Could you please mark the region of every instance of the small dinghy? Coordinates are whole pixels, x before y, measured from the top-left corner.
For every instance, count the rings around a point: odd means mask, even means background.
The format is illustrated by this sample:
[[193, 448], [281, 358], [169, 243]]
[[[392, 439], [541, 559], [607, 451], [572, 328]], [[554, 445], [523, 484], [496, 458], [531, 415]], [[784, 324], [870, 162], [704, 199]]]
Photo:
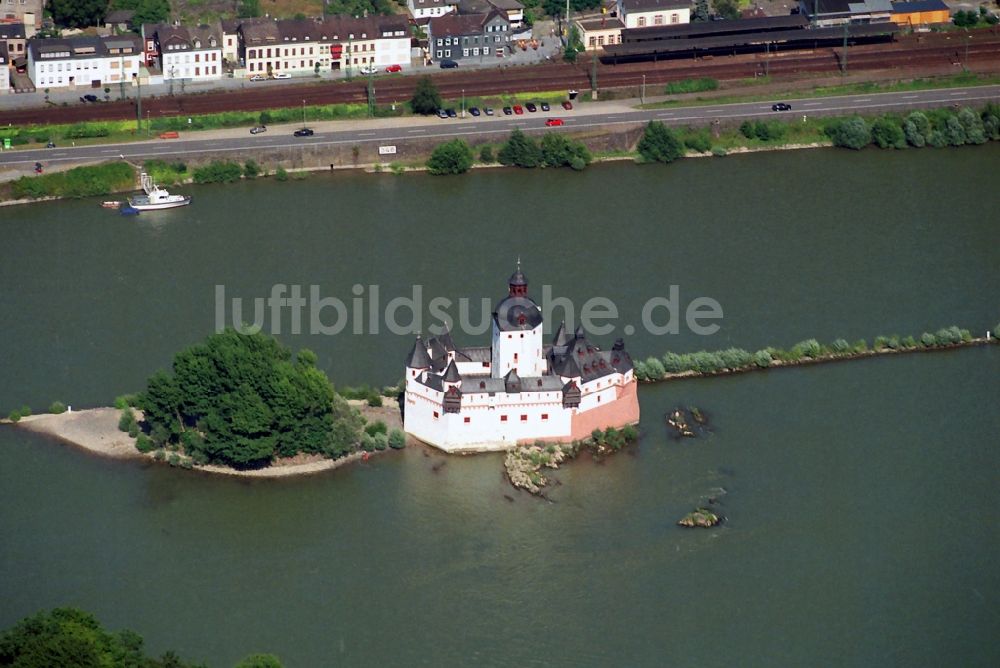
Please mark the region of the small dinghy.
[[113, 209], [118, 209], [121, 205], [121, 201], [105, 201], [100, 205], [104, 208]]
[[126, 206], [121, 208], [120, 209], [120, 214], [124, 216], [130, 216], [139, 215], [140, 210], [134, 207], [130, 206]]

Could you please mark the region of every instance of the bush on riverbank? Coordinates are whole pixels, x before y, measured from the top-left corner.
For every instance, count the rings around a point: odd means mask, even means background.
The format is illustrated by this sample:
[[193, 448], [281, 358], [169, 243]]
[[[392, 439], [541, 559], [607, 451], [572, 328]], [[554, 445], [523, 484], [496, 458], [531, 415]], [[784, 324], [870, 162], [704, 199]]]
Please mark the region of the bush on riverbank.
[[144, 171], [149, 174], [156, 183], [163, 186], [176, 185], [186, 180], [189, 176], [187, 165], [179, 161], [171, 163], [156, 159], [144, 161], [143, 166]]
[[61, 414], [67, 412], [67, 406], [62, 402], [58, 401], [54, 401], [49, 405], [48, 412], [51, 414]]
[[877, 118], [870, 124], [862, 117], [832, 120], [825, 126], [825, 131], [835, 145], [858, 150], [872, 144], [882, 148], [902, 149], [908, 146], [916, 148], [974, 145], [1000, 139], [1000, 107], [991, 103], [978, 113], [970, 108], [963, 108], [956, 113], [951, 109], [939, 109], [927, 111], [914, 111], [904, 117], [888, 114]]
[[[683, 354], [668, 352], [661, 358], [652, 357], [634, 362], [634, 372], [639, 381], [659, 381], [671, 375], [684, 373], [709, 374], [771, 367], [774, 362], [793, 364], [808, 360], [847, 358], [868, 352], [869, 348], [863, 339], [851, 345], [845, 339], [837, 339], [827, 346], [814, 339], [807, 339], [787, 349], [768, 347], [752, 353], [740, 348], [733, 348], [717, 351], [701, 351]], [[875, 337], [871, 351], [932, 349], [972, 341], [970, 330], [952, 326], [938, 330], [935, 334], [924, 332], [918, 340], [911, 336], [901, 338], [897, 335]]]
[[222, 161], [218, 160], [214, 160], [206, 166], [196, 168], [193, 173], [194, 182], [199, 184], [220, 183], [232, 183], [240, 180], [243, 175], [243, 169], [238, 163], [227, 160]]
[[131, 166], [123, 162], [115, 162], [92, 166], [77, 167], [64, 172], [57, 172], [33, 176], [24, 176], [12, 182], [11, 186], [13, 196], [17, 199], [27, 198], [34, 199], [45, 197], [77, 198], [106, 195], [110, 193], [131, 189], [135, 183], [135, 173]]
[[427, 163], [428, 171], [434, 175], [442, 175], [461, 174], [467, 172], [472, 166], [474, 159], [472, 149], [464, 140], [455, 139], [436, 146]]
[[684, 156], [684, 146], [673, 131], [659, 121], [650, 121], [645, 128], [643, 135], [638, 144], [637, 149], [642, 159], [648, 162], [654, 162], [669, 163]]

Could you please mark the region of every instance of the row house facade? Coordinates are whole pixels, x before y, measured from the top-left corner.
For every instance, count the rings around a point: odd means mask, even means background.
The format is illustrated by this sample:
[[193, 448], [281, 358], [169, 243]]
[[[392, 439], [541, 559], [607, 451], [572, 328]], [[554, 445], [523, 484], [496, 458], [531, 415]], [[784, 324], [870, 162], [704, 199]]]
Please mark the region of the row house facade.
[[0, 23], [22, 23], [27, 32], [27, 37], [32, 37], [42, 26], [44, 0], [0, 0]]
[[511, 34], [510, 23], [506, 15], [494, 10], [486, 14], [449, 15], [431, 20], [428, 25], [428, 42], [432, 60], [450, 59], [459, 62], [470, 59], [480, 59], [494, 55], [499, 51], [506, 51], [510, 49]]
[[456, 14], [483, 14], [494, 10], [506, 16], [511, 29], [517, 31], [524, 23], [524, 6], [517, 0], [458, 0]]
[[10, 60], [6, 43], [0, 41], [0, 95], [6, 94], [10, 92]]
[[637, 28], [684, 24], [690, 23], [691, 8], [693, 4], [691, 0], [617, 0], [616, 5], [617, 16], [621, 21], [625, 28]]
[[456, 5], [455, 0], [407, 0], [407, 8], [411, 17], [419, 24], [423, 25], [429, 20], [455, 11]]
[[111, 84], [130, 83], [138, 76], [143, 59], [142, 39], [137, 36], [123, 36], [108, 37], [83, 36], [63, 39], [30, 40], [27, 49], [27, 71], [36, 88], [52, 88], [86, 86], [98, 87]]
[[145, 24], [141, 27], [144, 46], [144, 57], [147, 65], [156, 67], [161, 70], [164, 80], [176, 80], [207, 81], [221, 78], [224, 74], [223, 63], [222, 33], [220, 25], [209, 26], [189, 27], [159, 24]]
[[332, 16], [314, 20], [290, 20], [243, 24], [239, 28], [240, 58], [244, 63], [248, 74], [269, 76], [280, 73], [303, 73], [371, 66], [381, 68], [396, 64], [408, 67], [410, 60], [410, 39], [408, 21], [404, 16], [395, 15], [358, 18], [347, 16]]

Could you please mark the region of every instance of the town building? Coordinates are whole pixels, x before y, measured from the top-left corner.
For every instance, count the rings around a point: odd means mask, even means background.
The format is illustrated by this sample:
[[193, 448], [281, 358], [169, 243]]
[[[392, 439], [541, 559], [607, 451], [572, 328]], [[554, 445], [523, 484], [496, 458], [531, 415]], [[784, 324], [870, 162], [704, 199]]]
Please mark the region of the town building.
[[0, 23], [18, 23], [23, 24], [28, 38], [32, 37], [42, 26], [44, 0], [0, 0]]
[[109, 31], [125, 32], [133, 30], [134, 26], [133, 20], [135, 14], [135, 10], [112, 10], [106, 15], [104, 21], [104, 28]]
[[636, 28], [684, 24], [689, 23], [692, 4], [692, 0], [616, 0], [616, 14], [626, 28]]
[[405, 363], [404, 428], [408, 433], [425, 442], [449, 452], [479, 452], [508, 449], [517, 445], [536, 441], [565, 442], [586, 438], [595, 429], [625, 426], [639, 421], [637, 386], [632, 361], [620, 338], [609, 351], [603, 351], [588, 341], [581, 326], [571, 334], [562, 323], [549, 344], [544, 343], [542, 311], [528, 294], [528, 281], [519, 266], [508, 282], [508, 293], [493, 312], [492, 343], [489, 347], [458, 348], [447, 331], [426, 341], [418, 336]]
[[892, 12], [890, 20], [894, 23], [914, 29], [924, 28], [936, 24], [951, 23], [951, 15], [948, 6], [941, 0], [912, 0], [914, 1], [891, 2]]
[[407, 0], [407, 8], [411, 17], [420, 25], [423, 25], [432, 18], [439, 17], [455, 11], [456, 3], [452, 0]]
[[456, 14], [485, 14], [495, 10], [507, 17], [511, 30], [515, 31], [522, 27], [524, 20], [524, 6], [517, 0], [458, 0], [456, 7]]
[[196, 27], [191, 27], [163, 24], [143, 24], [142, 29], [145, 64], [160, 70], [165, 81], [174, 80], [205, 81], [218, 79], [223, 76], [223, 41], [221, 27], [217, 22], [214, 26], [204, 25]]
[[25, 26], [20, 23], [0, 23], [0, 43], [5, 44], [8, 54], [8, 64], [12, 63], [15, 59], [25, 57], [27, 40]]
[[99, 87], [111, 84], [130, 83], [138, 76], [143, 57], [143, 43], [140, 37], [132, 35], [105, 37], [82, 36], [60, 39], [31, 39], [27, 48], [27, 67], [29, 75], [36, 88], [49, 88], [86, 86]]
[[10, 58], [8, 52], [8, 48], [6, 43], [0, 41], [0, 95], [6, 94], [10, 93]]
[[599, 16], [601, 17], [591, 17], [577, 20], [576, 24], [585, 50], [589, 51], [601, 49], [607, 45], [621, 44], [622, 32], [626, 25], [617, 17]]
[[224, 61], [234, 64], [238, 64], [239, 60], [239, 30], [241, 23], [240, 19], [230, 20], [227, 19], [220, 22], [221, 26], [223, 45], [223, 57]]
[[240, 24], [240, 59], [245, 65], [247, 74], [269, 76], [280, 73], [299, 73], [367, 67], [383, 68], [395, 64], [407, 67], [410, 62], [410, 38], [407, 18], [399, 15], [357, 18], [338, 15], [317, 19], [270, 21]]
[[840, 26], [846, 24], [864, 24], [890, 22], [893, 11], [891, 0], [799, 0], [801, 11], [810, 21], [816, 27]]
[[472, 59], [482, 60], [482, 58], [495, 55], [499, 51], [506, 52], [510, 50], [511, 30], [509, 21], [506, 15], [494, 10], [484, 14], [451, 14], [431, 20], [428, 24], [428, 40], [431, 58], [435, 60], [449, 59], [457, 61]]

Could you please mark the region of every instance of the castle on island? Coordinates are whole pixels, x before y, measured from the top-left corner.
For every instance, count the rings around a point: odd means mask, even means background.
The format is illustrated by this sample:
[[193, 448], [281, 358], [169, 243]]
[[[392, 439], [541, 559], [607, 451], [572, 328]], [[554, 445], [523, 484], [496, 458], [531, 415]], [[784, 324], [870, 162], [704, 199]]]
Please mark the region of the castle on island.
[[406, 361], [405, 376], [404, 430], [422, 441], [449, 452], [481, 452], [508, 449], [516, 445], [538, 441], [567, 442], [588, 437], [594, 429], [620, 427], [639, 422], [637, 387], [632, 361], [621, 339], [616, 340], [610, 351], [603, 351], [588, 341], [581, 326], [571, 334], [562, 322], [549, 345], [543, 342], [543, 320], [540, 307], [528, 296], [528, 281], [519, 266], [510, 278], [508, 295], [498, 304], [492, 318], [492, 345], [488, 347], [456, 348], [449, 331], [424, 341], [419, 334]]

